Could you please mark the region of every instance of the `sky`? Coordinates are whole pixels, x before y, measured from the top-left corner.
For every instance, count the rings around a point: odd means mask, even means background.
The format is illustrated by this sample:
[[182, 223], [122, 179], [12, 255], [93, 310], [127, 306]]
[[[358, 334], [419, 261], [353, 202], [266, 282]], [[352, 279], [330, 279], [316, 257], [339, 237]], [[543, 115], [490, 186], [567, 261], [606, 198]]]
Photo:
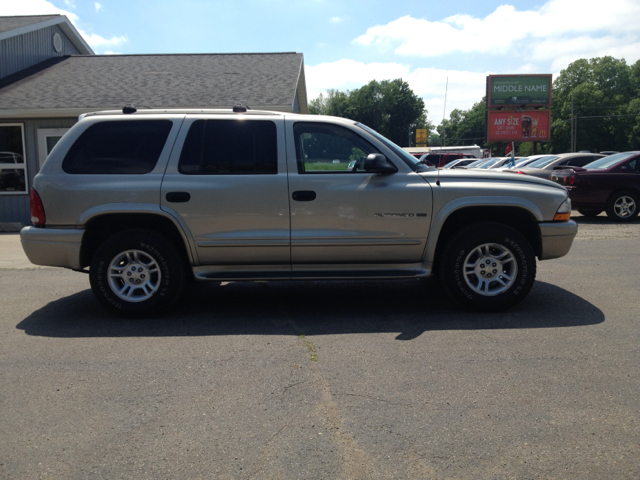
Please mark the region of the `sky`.
[[555, 77], [574, 60], [609, 55], [633, 65], [640, 57], [640, 0], [551, 0], [538, 2], [518, 0], [437, 0], [208, 0], [0, 0], [0, 16], [60, 13], [66, 15], [97, 54], [214, 53], [251, 53], [298, 52], [304, 55], [306, 83], [309, 101], [328, 89], [351, 90], [375, 80], [403, 79], [425, 102], [429, 119], [436, 125], [454, 109], [469, 109], [485, 95], [486, 76], [490, 74], [551, 73]]

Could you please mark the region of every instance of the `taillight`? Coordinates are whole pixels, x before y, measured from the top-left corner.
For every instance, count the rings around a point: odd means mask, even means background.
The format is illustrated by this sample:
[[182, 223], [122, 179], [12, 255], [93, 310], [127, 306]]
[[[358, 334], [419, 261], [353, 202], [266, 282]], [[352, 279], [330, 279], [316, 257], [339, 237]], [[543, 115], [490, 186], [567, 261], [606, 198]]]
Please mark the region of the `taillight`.
[[566, 185], [575, 185], [579, 184], [579, 182], [578, 178], [574, 175], [570, 175], [566, 177], [564, 177], [563, 182]]
[[35, 189], [31, 187], [30, 197], [30, 201], [31, 219], [32, 223], [36, 226], [41, 226], [45, 224], [46, 218], [43, 204], [39, 195]]

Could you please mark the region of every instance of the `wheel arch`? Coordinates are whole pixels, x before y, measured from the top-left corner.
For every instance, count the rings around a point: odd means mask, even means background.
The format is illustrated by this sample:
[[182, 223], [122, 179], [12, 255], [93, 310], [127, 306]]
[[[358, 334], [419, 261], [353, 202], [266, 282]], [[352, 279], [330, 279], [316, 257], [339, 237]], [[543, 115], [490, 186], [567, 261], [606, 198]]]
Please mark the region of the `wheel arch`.
[[516, 206], [492, 205], [494, 206], [468, 206], [459, 208], [450, 213], [441, 225], [437, 233], [437, 242], [432, 243], [428, 248], [427, 255], [431, 252], [433, 264], [433, 271], [437, 271], [439, 259], [445, 246], [451, 237], [463, 226], [479, 222], [497, 222], [513, 228], [521, 233], [527, 240], [538, 258], [542, 253], [542, 243], [540, 227], [534, 214], [525, 208]]
[[123, 213], [108, 212], [92, 216], [85, 224], [85, 229], [80, 254], [81, 267], [84, 268], [90, 264], [93, 255], [98, 247], [105, 239], [118, 232], [131, 229], [147, 229], [161, 234], [169, 239], [183, 255], [183, 259], [189, 266], [194, 264], [194, 257], [189, 240], [182, 227], [172, 218], [159, 212], [133, 212]]

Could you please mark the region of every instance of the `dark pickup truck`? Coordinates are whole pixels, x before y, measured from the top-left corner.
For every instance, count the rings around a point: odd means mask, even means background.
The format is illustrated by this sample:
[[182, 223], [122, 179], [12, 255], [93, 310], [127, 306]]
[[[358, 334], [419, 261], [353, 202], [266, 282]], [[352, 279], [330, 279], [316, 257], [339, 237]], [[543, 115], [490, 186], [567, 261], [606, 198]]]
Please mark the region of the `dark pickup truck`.
[[596, 216], [606, 209], [607, 216], [613, 220], [624, 222], [634, 220], [639, 212], [638, 208], [640, 195], [640, 151], [633, 151], [616, 154], [597, 160], [582, 167], [556, 167], [550, 175], [549, 179], [567, 188], [573, 207], [586, 216]]

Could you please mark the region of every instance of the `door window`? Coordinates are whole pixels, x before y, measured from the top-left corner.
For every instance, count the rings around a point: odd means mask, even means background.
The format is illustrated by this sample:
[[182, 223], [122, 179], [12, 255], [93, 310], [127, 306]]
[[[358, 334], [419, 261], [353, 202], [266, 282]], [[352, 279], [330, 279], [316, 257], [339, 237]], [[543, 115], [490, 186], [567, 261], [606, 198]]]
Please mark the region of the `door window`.
[[180, 173], [190, 175], [200, 175], [277, 174], [277, 131], [275, 123], [270, 121], [206, 120], [197, 120], [192, 124], [185, 140], [179, 161], [178, 168]]
[[302, 174], [307, 173], [311, 174], [326, 173], [344, 173], [365, 172], [365, 160], [370, 153], [381, 153], [376, 148], [363, 138], [350, 130], [340, 126], [325, 123], [297, 122], [293, 126], [297, 158], [298, 172]]

